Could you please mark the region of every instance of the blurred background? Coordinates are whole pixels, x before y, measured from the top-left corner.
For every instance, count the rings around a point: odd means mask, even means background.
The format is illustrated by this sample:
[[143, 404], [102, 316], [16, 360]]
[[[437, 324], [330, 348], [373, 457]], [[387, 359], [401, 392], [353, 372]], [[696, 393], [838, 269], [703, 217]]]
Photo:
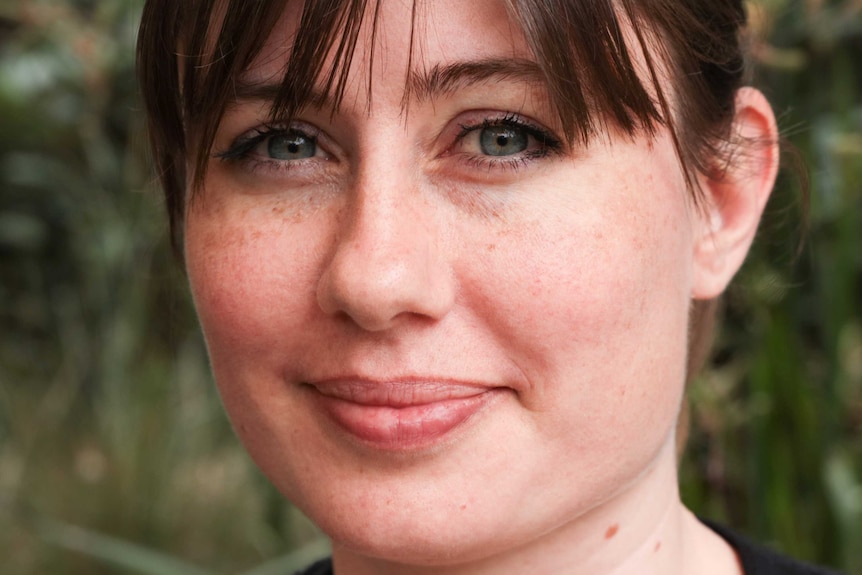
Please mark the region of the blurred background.
[[[305, 519], [289, 507], [252, 465], [231, 432], [215, 393], [181, 270], [170, 254], [163, 205], [150, 170], [134, 76], [134, 42], [142, 0], [0, 0], [0, 552], [4, 574], [287, 574], [327, 548]], [[756, 81], [776, 106], [783, 130], [810, 169], [811, 201], [807, 234], [802, 224], [799, 179], [786, 176], [779, 185], [750, 261], [727, 297], [714, 360], [691, 391], [691, 435], [682, 467], [683, 498], [701, 515], [721, 520], [761, 541], [798, 556], [862, 575], [862, 0], [758, 0], [750, 4]]]

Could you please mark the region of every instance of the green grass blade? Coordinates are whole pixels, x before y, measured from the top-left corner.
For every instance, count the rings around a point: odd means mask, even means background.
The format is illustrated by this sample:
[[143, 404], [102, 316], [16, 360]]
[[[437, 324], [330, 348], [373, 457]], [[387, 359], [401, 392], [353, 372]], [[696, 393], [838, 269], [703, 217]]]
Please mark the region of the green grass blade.
[[324, 539], [320, 539], [309, 544], [295, 551], [244, 572], [238, 575], [290, 575], [314, 562], [314, 561], [329, 555], [331, 551], [330, 543]]
[[144, 575], [213, 575], [212, 572], [132, 543], [98, 533], [76, 526], [52, 520], [39, 520], [36, 529], [40, 537], [48, 543], [71, 551], [78, 552], [132, 572]]

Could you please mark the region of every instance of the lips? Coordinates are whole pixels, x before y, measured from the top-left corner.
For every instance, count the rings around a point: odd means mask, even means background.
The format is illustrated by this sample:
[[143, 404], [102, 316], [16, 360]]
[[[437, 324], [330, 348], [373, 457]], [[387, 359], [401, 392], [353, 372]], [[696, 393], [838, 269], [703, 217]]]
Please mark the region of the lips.
[[427, 448], [443, 441], [445, 437], [466, 424], [498, 395], [501, 389], [469, 383], [444, 381], [411, 380], [382, 382], [363, 380], [334, 379], [307, 384], [312, 388], [314, 399], [323, 414], [340, 430], [364, 444], [383, 451], [407, 451]]

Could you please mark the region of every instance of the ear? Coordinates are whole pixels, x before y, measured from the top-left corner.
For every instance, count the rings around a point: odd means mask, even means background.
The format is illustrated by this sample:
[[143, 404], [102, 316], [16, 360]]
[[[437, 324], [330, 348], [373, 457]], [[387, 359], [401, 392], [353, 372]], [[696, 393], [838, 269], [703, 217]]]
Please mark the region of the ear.
[[697, 299], [712, 299], [721, 294], [741, 266], [755, 237], [759, 222], [775, 181], [779, 165], [778, 134], [776, 122], [772, 109], [762, 93], [752, 88], [742, 88], [736, 96], [736, 110], [732, 136], [730, 160], [726, 170], [717, 177], [702, 176], [700, 181], [706, 200], [698, 215], [698, 229], [695, 244], [692, 298]]

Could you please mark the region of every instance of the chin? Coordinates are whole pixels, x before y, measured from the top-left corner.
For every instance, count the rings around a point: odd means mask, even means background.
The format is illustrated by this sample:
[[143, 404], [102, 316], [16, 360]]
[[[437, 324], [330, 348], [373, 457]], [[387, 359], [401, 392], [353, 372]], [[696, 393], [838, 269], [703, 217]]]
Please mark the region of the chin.
[[[536, 485], [537, 477], [516, 477], [510, 485], [464, 485], [463, 476], [459, 485], [428, 470], [418, 477], [406, 472], [401, 478], [373, 479], [366, 483], [355, 477], [328, 487], [319, 483], [312, 486], [314, 493], [285, 493], [332, 541], [336, 555], [360, 556], [388, 563], [432, 567], [443, 567], [492, 561], [555, 532], [562, 533], [574, 518], [583, 517], [628, 486], [623, 477], [605, 477], [607, 484], [569, 484], [562, 488], [549, 485], [536, 501], [535, 490], [524, 485]], [[616, 492], [606, 491], [613, 484], [619, 485]]]
[[331, 526], [323, 522], [318, 523], [332, 540], [336, 555], [345, 553], [376, 559], [383, 562], [418, 566], [441, 567], [479, 562], [525, 542], [514, 534], [501, 533], [499, 529], [479, 530], [455, 519], [446, 519], [423, 517], [399, 517], [394, 521], [394, 514], [371, 521], [341, 521]]
[[[518, 516], [525, 507], [511, 501], [507, 489], [488, 485], [469, 485], [462, 474], [447, 473], [444, 467], [428, 464], [416, 469], [403, 469], [386, 474], [368, 468], [362, 473], [327, 474], [332, 482], [311, 479], [291, 483], [291, 488], [282, 491], [332, 540], [336, 554], [356, 555], [391, 563], [421, 566], [447, 566], [481, 561], [525, 542], [537, 528]], [[533, 520], [541, 516], [533, 513]]]

